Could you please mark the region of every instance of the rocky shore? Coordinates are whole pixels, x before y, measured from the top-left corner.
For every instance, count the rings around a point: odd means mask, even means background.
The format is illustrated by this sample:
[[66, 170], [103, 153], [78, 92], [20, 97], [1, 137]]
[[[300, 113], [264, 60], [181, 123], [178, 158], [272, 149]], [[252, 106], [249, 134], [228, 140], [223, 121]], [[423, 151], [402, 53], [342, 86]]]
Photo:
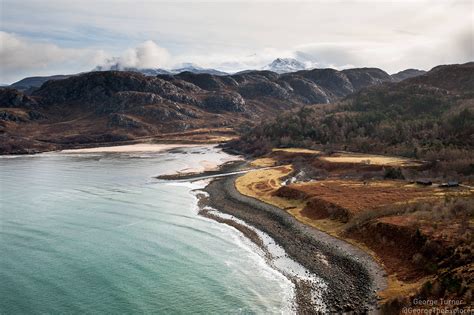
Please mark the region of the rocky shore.
[[[377, 291], [384, 288], [386, 284], [385, 273], [381, 267], [365, 252], [345, 242], [297, 221], [294, 217], [280, 209], [252, 198], [241, 195], [235, 188], [234, 183], [236, 175], [220, 178], [215, 178], [204, 190], [210, 195], [199, 200], [202, 209], [208, 206], [233, 216], [266, 233], [274, 239], [276, 243], [283, 247], [289, 256], [323, 280], [327, 285], [327, 290], [322, 293], [324, 302], [330, 312], [337, 313], [346, 312], [365, 313], [377, 310]], [[311, 314], [316, 313], [313, 308], [311, 297], [311, 291], [316, 289], [309, 284], [295, 279], [291, 279], [295, 283], [297, 311], [300, 314]], [[206, 211], [201, 211], [201, 214], [222, 223], [232, 225], [259, 246], [261, 241], [247, 228], [218, 217]]]

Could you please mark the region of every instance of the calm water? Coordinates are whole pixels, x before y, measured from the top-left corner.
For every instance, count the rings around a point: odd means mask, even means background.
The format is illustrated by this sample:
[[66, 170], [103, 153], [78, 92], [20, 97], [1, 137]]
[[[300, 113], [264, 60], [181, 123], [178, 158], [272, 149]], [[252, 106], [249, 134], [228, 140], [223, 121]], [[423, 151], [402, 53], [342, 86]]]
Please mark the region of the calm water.
[[209, 314], [288, 313], [292, 295], [291, 282], [265, 264], [263, 259], [234, 229], [197, 216], [196, 199], [191, 192], [192, 186], [165, 183], [154, 180], [152, 176], [197, 165], [202, 160], [219, 160], [226, 155], [210, 147], [185, 149], [182, 153], [126, 154], [64, 154], [56, 153], [0, 159], [0, 313], [114, 313]]

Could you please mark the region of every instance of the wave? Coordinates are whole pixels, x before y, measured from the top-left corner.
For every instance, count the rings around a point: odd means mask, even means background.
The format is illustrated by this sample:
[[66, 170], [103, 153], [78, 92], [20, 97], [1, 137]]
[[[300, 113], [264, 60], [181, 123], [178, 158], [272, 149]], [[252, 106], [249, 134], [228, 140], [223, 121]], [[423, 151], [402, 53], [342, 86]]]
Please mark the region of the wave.
[[[263, 270], [269, 268], [274, 271], [275, 280], [279, 280], [283, 287], [289, 290], [281, 314], [296, 313], [296, 300], [295, 287], [291, 279], [297, 279], [310, 282], [316, 290], [312, 290], [312, 300], [317, 312], [326, 313], [327, 309], [322, 296], [323, 292], [327, 290], [327, 285], [322, 279], [288, 256], [283, 248], [274, 241], [274, 239], [264, 232], [257, 229], [243, 221], [231, 215], [223, 213], [214, 208], [207, 206], [201, 209], [198, 204], [199, 200], [199, 195], [208, 195], [208, 193], [202, 190], [193, 190], [191, 192], [196, 199], [195, 208], [196, 213], [204, 209], [221, 218], [231, 220], [253, 231], [259, 236], [263, 243], [263, 248], [259, 247], [236, 228], [229, 225], [218, 223], [223, 229], [235, 231], [231, 235], [236, 245], [250, 253], [249, 257], [257, 262]], [[216, 222], [215, 220], [208, 218], [211, 222]]]

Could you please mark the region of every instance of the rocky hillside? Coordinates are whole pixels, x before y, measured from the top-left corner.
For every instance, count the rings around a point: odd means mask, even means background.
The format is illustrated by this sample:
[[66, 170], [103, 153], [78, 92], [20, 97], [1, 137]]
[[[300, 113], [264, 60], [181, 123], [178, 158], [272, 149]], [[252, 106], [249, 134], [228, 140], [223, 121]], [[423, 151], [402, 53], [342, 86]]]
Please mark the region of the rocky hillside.
[[[263, 117], [275, 116], [278, 112], [307, 104], [329, 103], [365, 87], [391, 81], [391, 76], [379, 69], [364, 68], [339, 71], [332, 69], [318, 69], [282, 74], [266, 71], [253, 71], [232, 75], [215, 75], [204, 73], [183, 72], [176, 75], [164, 74], [150, 77], [136, 72], [112, 71], [84, 73], [61, 80], [49, 80], [29, 96], [12, 89], [0, 89], [0, 129], [2, 140], [1, 153], [21, 153], [103, 142], [132, 140], [172, 133], [179, 133], [207, 129], [232, 128], [245, 121], [256, 121]], [[29, 117], [32, 110], [36, 113]]]
[[426, 71], [415, 69], [407, 69], [391, 75], [392, 78], [395, 82], [399, 82], [404, 80], [410, 78], [422, 75], [426, 73]]
[[[343, 100], [329, 106], [317, 106], [296, 111], [289, 111], [280, 115], [275, 119], [269, 119], [242, 134], [241, 140], [230, 144], [234, 149], [257, 155], [264, 153], [271, 147], [285, 147], [289, 146], [318, 147], [385, 154], [389, 153], [432, 160], [441, 168], [445, 170], [451, 169], [464, 174], [474, 174], [474, 162], [472, 153], [474, 145], [474, 62], [461, 65], [437, 66], [424, 75], [406, 79], [401, 82], [370, 86], [348, 96]], [[367, 73], [358, 74], [357, 72], [360, 83]], [[377, 80], [373, 74], [370, 80]], [[345, 86], [349, 88], [347, 80]]]
[[12, 88], [25, 92], [31, 92], [36, 89], [40, 87], [44, 83], [51, 80], [60, 80], [65, 79], [71, 76], [72, 75], [54, 75], [52, 76], [42, 76], [28, 77], [18, 81], [10, 85], [9, 87]]
[[186, 71], [200, 74], [205, 73], [215, 75], [227, 75], [229, 74], [215, 69], [207, 68], [203, 68], [198, 66], [191, 63], [183, 63], [180, 67], [172, 69], [152, 68], [146, 68], [124, 67], [120, 63], [116, 63], [111, 65], [105, 66], [99, 66], [95, 67], [93, 71], [116, 71], [137, 72], [141, 73], [147, 76], [154, 76], [162, 74], [178, 74]]

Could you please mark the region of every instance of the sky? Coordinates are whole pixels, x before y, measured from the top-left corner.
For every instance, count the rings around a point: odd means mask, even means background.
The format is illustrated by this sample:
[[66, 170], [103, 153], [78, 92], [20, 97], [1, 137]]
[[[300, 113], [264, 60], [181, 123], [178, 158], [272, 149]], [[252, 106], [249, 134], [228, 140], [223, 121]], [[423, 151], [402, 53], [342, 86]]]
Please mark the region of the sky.
[[349, 0], [277, 1], [264, 0], [242, 1], [222, 1], [98, 0], [0, 0], [0, 83], [9, 84], [27, 76], [79, 73], [90, 70], [99, 65], [106, 67], [118, 63], [121, 67], [160, 68], [170, 69], [186, 63], [232, 72], [248, 69], [259, 69], [278, 57], [298, 59], [311, 67], [329, 67], [340, 69], [355, 67], [378, 67], [390, 73], [409, 68], [428, 70], [439, 64], [462, 63], [474, 60], [474, 0], [422, 0], [374, 1]]

